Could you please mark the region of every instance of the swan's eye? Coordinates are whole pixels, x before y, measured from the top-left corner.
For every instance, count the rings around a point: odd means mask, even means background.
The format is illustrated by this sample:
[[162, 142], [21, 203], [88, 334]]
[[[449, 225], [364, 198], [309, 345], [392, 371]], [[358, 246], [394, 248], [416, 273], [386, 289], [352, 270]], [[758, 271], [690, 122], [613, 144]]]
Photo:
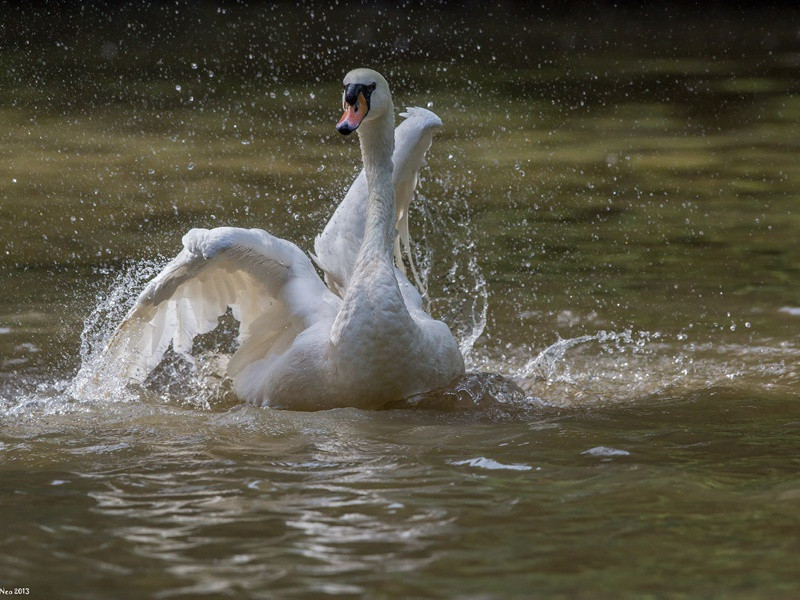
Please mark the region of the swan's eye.
[[369, 111], [370, 107], [370, 98], [375, 85], [371, 84], [364, 84], [355, 83], [345, 85], [344, 100], [345, 104], [358, 109], [363, 108], [365, 113]]

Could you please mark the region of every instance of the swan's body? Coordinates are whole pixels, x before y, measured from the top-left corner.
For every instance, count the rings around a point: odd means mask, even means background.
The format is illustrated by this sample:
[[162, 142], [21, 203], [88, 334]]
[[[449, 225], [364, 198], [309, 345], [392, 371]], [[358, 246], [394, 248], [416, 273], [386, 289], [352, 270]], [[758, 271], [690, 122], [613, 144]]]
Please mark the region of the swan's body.
[[[398, 149], [393, 164], [394, 118], [388, 83], [374, 71], [359, 69], [345, 77], [346, 90], [362, 89], [366, 92], [348, 105], [339, 130], [358, 127], [365, 169], [315, 244], [316, 261], [326, 274], [330, 289], [321, 281], [310, 260], [296, 245], [256, 229], [223, 228], [191, 231], [184, 237], [184, 250], [148, 285], [110, 341], [106, 356], [121, 374], [141, 382], [160, 361], [171, 342], [177, 353], [189, 353], [195, 336], [214, 329], [229, 306], [240, 325], [237, 350], [226, 367], [238, 395], [249, 402], [283, 408], [315, 410], [345, 406], [373, 408], [450, 384], [464, 372], [463, 359], [449, 327], [424, 313], [419, 294], [392, 261], [398, 220], [407, 241], [407, 211], [433, 128], [442, 124], [434, 114], [417, 108], [397, 130]], [[395, 203], [395, 188], [401, 203]]]

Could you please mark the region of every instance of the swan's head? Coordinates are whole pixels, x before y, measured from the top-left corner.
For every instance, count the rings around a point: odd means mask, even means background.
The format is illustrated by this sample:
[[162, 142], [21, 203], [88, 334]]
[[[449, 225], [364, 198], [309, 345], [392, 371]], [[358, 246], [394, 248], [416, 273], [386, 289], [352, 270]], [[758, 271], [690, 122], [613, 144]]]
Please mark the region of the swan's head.
[[337, 131], [346, 136], [356, 130], [363, 121], [367, 121], [384, 114], [387, 110], [391, 110], [391, 97], [388, 84], [382, 75], [373, 70], [363, 68], [353, 70], [346, 75], [343, 81], [344, 86], [343, 101], [344, 114], [336, 126]]

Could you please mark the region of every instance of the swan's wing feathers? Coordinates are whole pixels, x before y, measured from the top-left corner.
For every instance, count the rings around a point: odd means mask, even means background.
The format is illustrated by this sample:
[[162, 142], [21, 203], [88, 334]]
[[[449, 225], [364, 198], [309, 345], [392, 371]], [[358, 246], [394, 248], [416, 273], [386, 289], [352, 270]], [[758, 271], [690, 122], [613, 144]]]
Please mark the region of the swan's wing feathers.
[[[295, 245], [257, 229], [249, 230], [225, 227], [211, 230], [193, 229], [183, 238], [184, 248], [146, 287], [125, 319], [115, 332], [106, 350], [107, 358], [114, 361], [124, 376], [140, 381], [159, 363], [171, 342], [176, 352], [189, 354], [195, 336], [212, 331], [229, 306], [239, 323], [239, 342], [243, 344], [252, 337], [264, 335], [272, 340], [276, 331], [301, 330], [321, 319], [335, 314], [338, 301], [325, 287], [307, 257]], [[261, 323], [267, 312], [273, 319], [268, 325]], [[262, 324], [257, 329], [252, 326], [257, 320]]]
[[400, 116], [404, 118], [407, 121], [415, 122], [415, 127], [426, 128], [439, 128], [443, 126], [441, 118], [432, 111], [428, 109], [420, 107], [406, 107], [406, 112], [400, 113]]
[[444, 125], [440, 118], [432, 111], [419, 107], [407, 107], [406, 112], [400, 115], [406, 118], [395, 130], [394, 176], [395, 192], [396, 197], [398, 238], [395, 244], [395, 261], [400, 269], [404, 269], [402, 258], [403, 251], [408, 258], [414, 280], [420, 290], [425, 291], [413, 260], [410, 246], [411, 242], [409, 230], [409, 210], [418, 182], [418, 172], [425, 164], [425, 154], [432, 144], [433, 134]]
[[363, 239], [366, 217], [366, 206], [368, 194], [366, 175], [362, 169], [322, 232], [315, 239], [314, 245], [315, 263], [325, 272], [325, 279], [329, 286], [341, 296], [343, 296]]

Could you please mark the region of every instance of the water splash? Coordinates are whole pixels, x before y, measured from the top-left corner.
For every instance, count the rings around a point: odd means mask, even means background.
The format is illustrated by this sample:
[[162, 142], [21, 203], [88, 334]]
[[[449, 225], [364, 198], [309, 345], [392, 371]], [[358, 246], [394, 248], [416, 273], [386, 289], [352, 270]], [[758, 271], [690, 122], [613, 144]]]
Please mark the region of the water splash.
[[223, 374], [228, 357], [212, 348], [219, 345], [214, 337], [233, 339], [235, 326], [231, 324], [232, 318], [223, 319], [215, 334], [200, 336], [195, 340], [196, 353], [191, 356], [179, 354], [169, 350], [159, 366], [148, 377], [143, 385], [132, 385], [122, 370], [122, 365], [110, 362], [105, 355], [105, 349], [116, 328], [132, 308], [143, 287], [165, 267], [166, 258], [131, 263], [115, 276], [110, 283], [102, 284], [95, 300], [95, 306], [86, 319], [80, 337], [80, 366], [75, 376], [50, 395], [50, 402], [66, 404], [102, 404], [122, 402], [136, 402], [174, 404], [206, 410], [212, 409], [223, 403], [229, 403], [231, 395], [229, 383]]
[[587, 342], [596, 341], [599, 337], [586, 335], [575, 338], [565, 339], [561, 339], [546, 348], [535, 357], [526, 363], [518, 373], [518, 377], [523, 380], [534, 381], [545, 381], [551, 378], [562, 362], [567, 351], [574, 347]]
[[[512, 348], [509, 355], [492, 356], [492, 350], [482, 350], [481, 369], [496, 373], [469, 373], [452, 387], [399, 403], [394, 408], [427, 408], [450, 414], [459, 413], [504, 418], [529, 418], [540, 406], [581, 407], [687, 397], [694, 390], [735, 385], [751, 386], [759, 391], [788, 389], [800, 383], [800, 346], [787, 341], [746, 345], [726, 343], [712, 337], [704, 341], [689, 339], [686, 333], [675, 335], [628, 329], [619, 332], [603, 330], [591, 335], [560, 339], [535, 355], [525, 348]], [[136, 292], [163, 267], [164, 261], [143, 261], [129, 266], [98, 294], [95, 308], [85, 321], [80, 344], [81, 367], [72, 380], [29, 381], [0, 388], [0, 414], [13, 417], [71, 413], [110, 403], [136, 402], [187, 407], [206, 411], [222, 410], [238, 403], [223, 372], [236, 326], [229, 314], [212, 334], [197, 338], [193, 358], [170, 352], [142, 386], [131, 387], [104, 361], [103, 350], [113, 330], [135, 302]], [[467, 296], [443, 293], [441, 303], [454, 314], [462, 349], [467, 357], [486, 324], [488, 292], [471, 242], [457, 242], [450, 276], [445, 279], [445, 289], [454, 281], [471, 281], [476, 293]], [[433, 268], [428, 254], [426, 276], [430, 278]]]
[[157, 260], [143, 261], [129, 265], [116, 275], [111, 284], [103, 287], [96, 297], [95, 307], [86, 319], [81, 333], [80, 354], [81, 363], [78, 371], [66, 391], [66, 395], [84, 402], [123, 401], [137, 398], [138, 394], [133, 394], [125, 379], [119, 376], [114, 365], [105, 360], [104, 350], [115, 329], [135, 303], [139, 290], [162, 269], [167, 260]]
[[689, 397], [698, 390], [732, 387], [747, 387], [760, 394], [770, 390], [789, 390], [800, 382], [800, 347], [787, 343], [758, 345], [724, 344], [711, 340], [703, 342], [690, 341], [684, 334], [669, 339], [660, 332], [638, 331], [628, 329], [620, 332], [606, 331], [557, 341], [521, 364], [512, 358], [503, 363], [495, 362], [490, 366], [510, 377], [528, 394], [537, 396], [547, 404], [565, 407], [586, 407], [609, 404], [629, 404]]
[[[587, 406], [611, 403], [629, 403], [662, 392], [675, 384], [685, 373], [675, 373], [673, 354], [664, 365], [664, 358], [675, 348], [660, 342], [661, 333], [627, 329], [620, 332], [602, 330], [594, 334], [558, 340], [518, 368], [511, 367], [512, 378], [526, 393], [539, 395], [546, 404], [561, 406]], [[677, 356], [686, 357], [682, 349]]]
[[[228, 381], [221, 375], [228, 358], [215, 352], [203, 351], [202, 339], [198, 340], [198, 351], [193, 357], [169, 351], [162, 362], [148, 377], [143, 386], [131, 385], [118, 364], [110, 363], [105, 356], [105, 349], [116, 328], [133, 306], [140, 290], [166, 265], [166, 259], [143, 261], [130, 265], [115, 277], [113, 281], [98, 294], [95, 307], [84, 322], [80, 350], [81, 364], [77, 373], [64, 391], [65, 396], [82, 403], [141, 402], [187, 405], [194, 408], [209, 410], [221, 399], [229, 396]], [[230, 327], [223, 325], [217, 328], [230, 338]]]
[[[412, 207], [421, 218], [413, 220], [422, 222], [422, 243], [415, 245], [422, 283], [421, 290], [426, 309], [449, 325], [459, 343], [460, 350], [468, 370], [480, 367], [480, 361], [472, 355], [474, 347], [486, 328], [489, 303], [489, 296], [487, 283], [480, 266], [479, 255], [471, 228], [470, 212], [466, 197], [459, 193], [452, 182], [439, 180], [439, 184], [454, 192], [456, 202], [435, 204], [420, 193], [418, 201]], [[449, 261], [436, 261], [437, 254], [450, 257]]]
[[477, 361], [473, 356], [472, 352], [475, 344], [485, 330], [489, 305], [489, 295], [486, 280], [481, 271], [476, 256], [472, 255], [468, 261], [467, 269], [473, 280], [473, 300], [469, 309], [469, 318], [464, 328], [459, 331], [460, 347], [461, 352], [464, 357], [467, 368], [475, 368]]
[[[176, 404], [205, 411], [220, 410], [240, 403], [233, 391], [231, 380], [227, 377], [226, 372], [229, 354], [210, 350], [201, 350], [190, 356], [176, 353], [169, 349], [162, 361], [147, 378], [144, 383], [144, 387], [155, 400], [163, 404]], [[208, 340], [196, 340], [197, 346], [207, 346]]]

